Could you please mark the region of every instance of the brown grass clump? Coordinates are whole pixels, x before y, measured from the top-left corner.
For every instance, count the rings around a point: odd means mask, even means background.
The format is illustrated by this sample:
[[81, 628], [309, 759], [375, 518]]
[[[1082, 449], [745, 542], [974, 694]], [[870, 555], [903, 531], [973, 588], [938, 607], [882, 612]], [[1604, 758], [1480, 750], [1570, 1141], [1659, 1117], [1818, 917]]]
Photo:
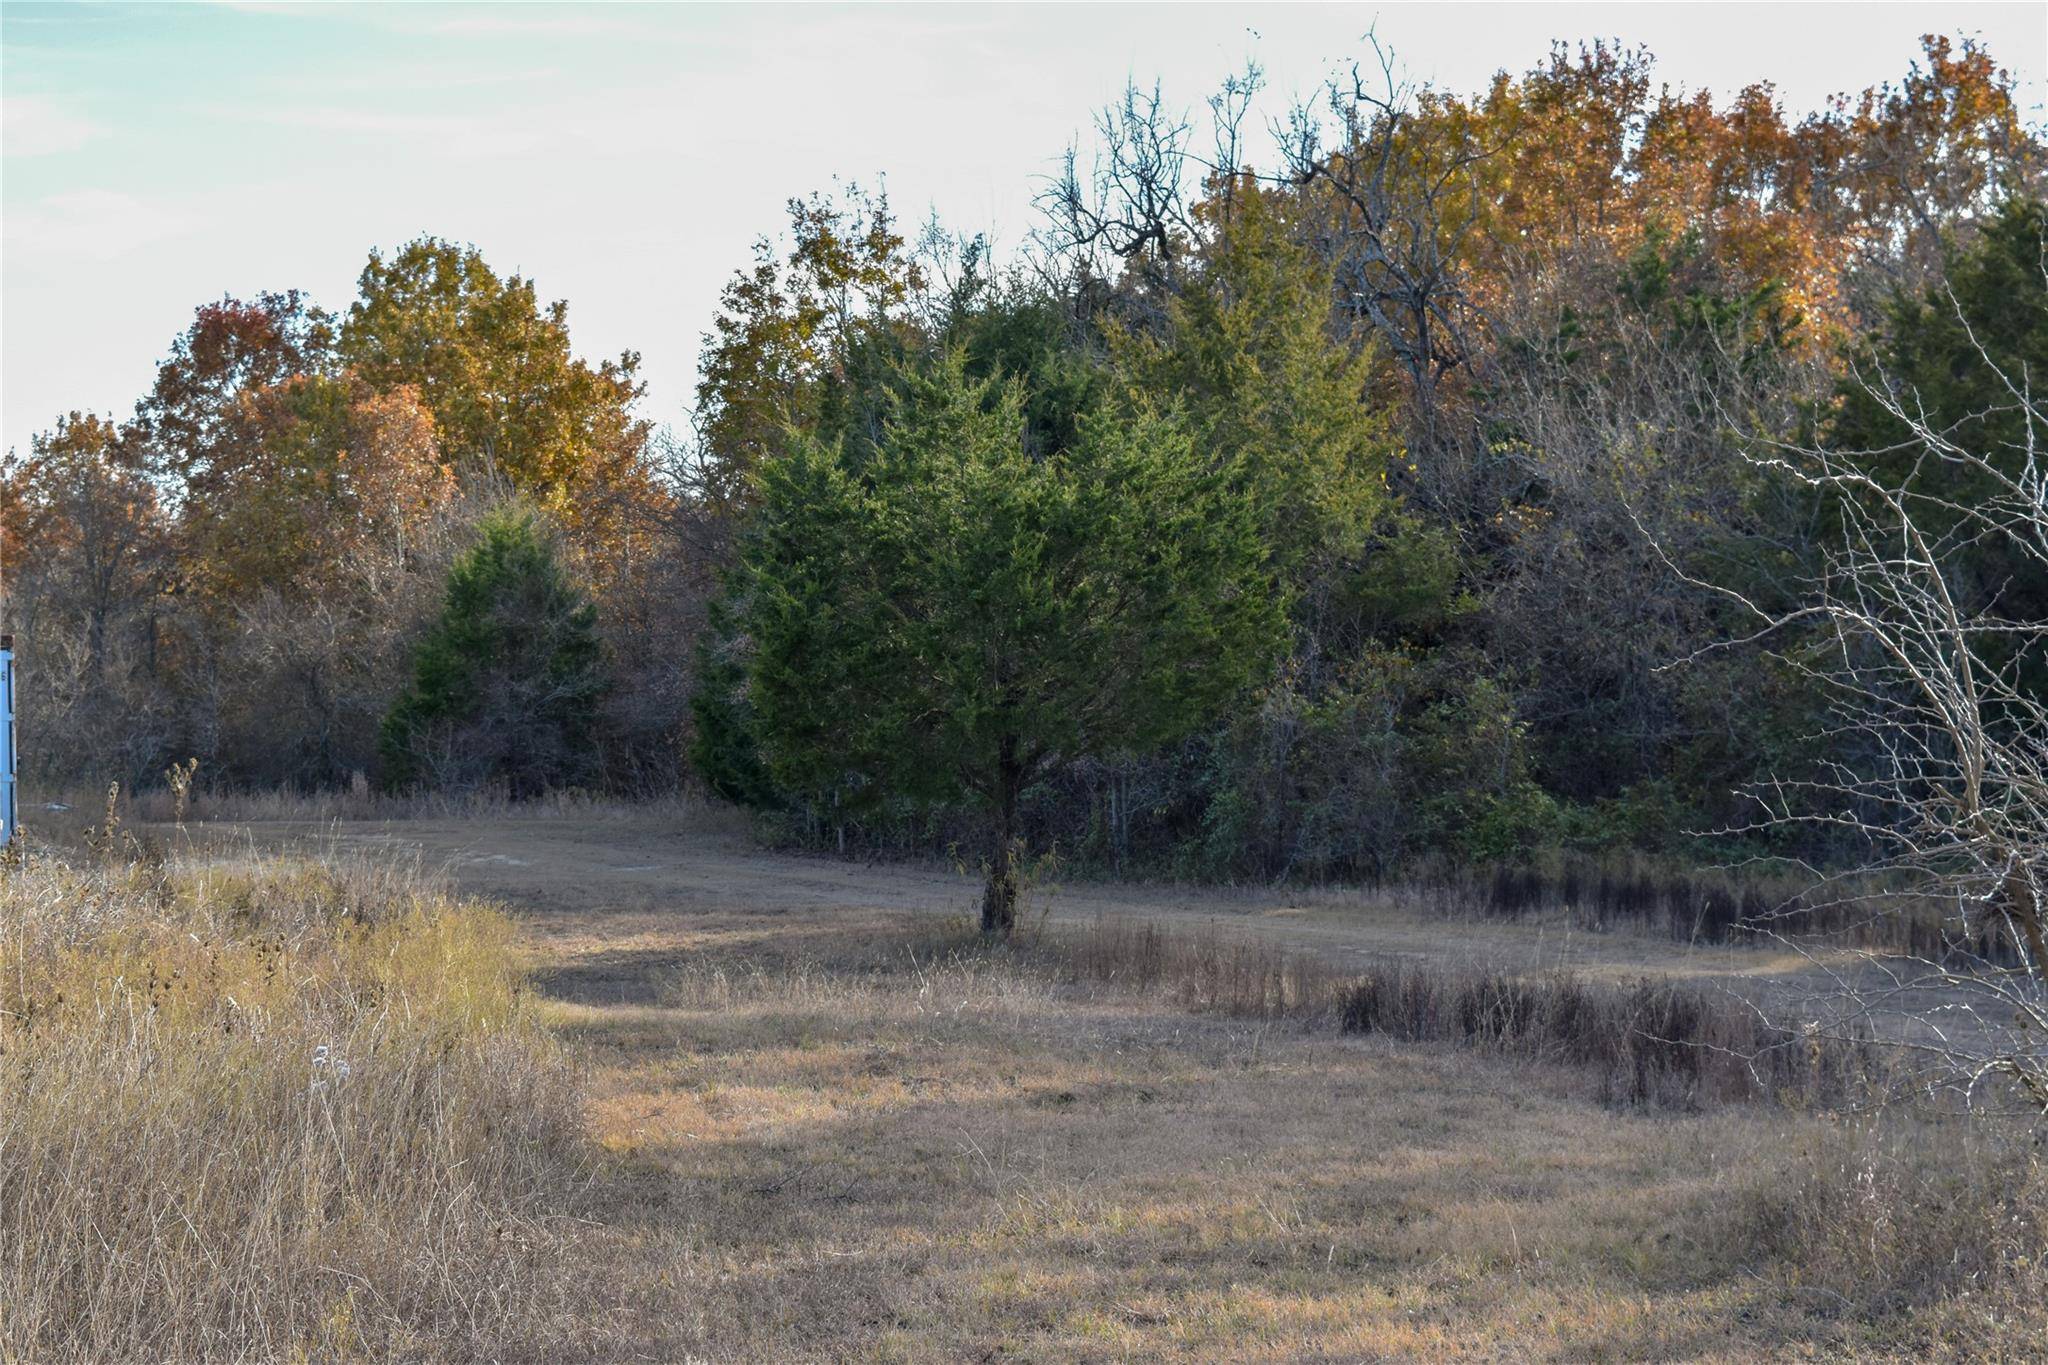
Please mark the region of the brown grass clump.
[[1819, 882], [1810, 874], [1786, 868], [1706, 868], [1632, 854], [1563, 854], [1474, 866], [1442, 864], [1422, 867], [1409, 885], [1419, 899], [1440, 914], [1510, 920], [1550, 916], [1594, 933], [1631, 929], [1688, 944], [1752, 944], [1785, 938], [1818, 946], [1904, 953], [1937, 959], [1960, 947], [1997, 961], [2010, 955], [1993, 942], [1961, 940], [1941, 903], [1887, 889], [1881, 881], [1864, 878]]
[[0, 1342], [4, 1359], [279, 1359], [302, 1355], [490, 1354], [494, 1324], [553, 1238], [545, 1216], [577, 1174], [582, 1140], [577, 1086], [565, 1056], [534, 1025], [507, 919], [482, 905], [458, 901], [402, 866], [334, 865], [250, 856], [226, 863], [81, 865], [39, 856], [0, 874]]
[[1183, 1007], [1238, 1018], [1296, 1021], [1349, 1033], [1382, 1035], [1399, 1041], [1452, 1043], [1532, 1061], [1592, 1068], [1608, 1102], [1691, 1108], [1712, 1101], [1767, 1101], [1806, 1107], [1853, 1107], [1873, 1097], [1883, 1077], [1883, 1056], [1869, 1041], [1803, 1035], [1773, 1024], [1737, 995], [1652, 977], [1625, 986], [1589, 984], [1567, 972], [1523, 974], [1385, 957], [1344, 969], [1271, 944], [1208, 935], [1176, 936], [1152, 924], [1105, 920], [1087, 928], [1049, 935], [1034, 951], [1075, 978], [1163, 994]]
[[[1787, 1135], [1767, 1168], [1731, 1182], [1730, 1198], [1720, 1203], [1718, 1236], [1777, 1266], [1788, 1291], [1875, 1317], [1921, 1318], [1926, 1326], [1960, 1334], [1987, 1335], [2031, 1318], [2038, 1343], [2048, 1342], [2048, 1324], [2040, 1316], [2048, 1301], [2048, 1166], [2039, 1135], [2002, 1120], [1928, 1122], [1894, 1117], [1801, 1130]], [[2029, 1317], [2016, 1316], [2015, 1305], [2026, 1305]]]
[[[331, 790], [300, 791], [287, 788], [215, 789], [194, 776], [197, 766], [167, 771], [165, 785], [121, 792], [118, 799], [124, 819], [155, 824], [250, 822], [255, 821], [328, 822], [339, 820], [487, 819], [497, 821], [545, 821], [572, 817], [642, 821], [705, 814], [702, 804], [680, 796], [631, 800], [571, 789], [519, 801], [494, 788], [474, 792], [401, 794], [378, 790], [359, 774], [348, 786]], [[79, 813], [100, 808], [100, 791], [62, 792], [54, 803]], [[64, 828], [63, 813], [32, 812], [37, 827]]]
[[1079, 930], [1052, 933], [1037, 947], [1078, 979], [1167, 995], [1182, 1007], [1240, 1018], [1328, 1017], [1347, 977], [1332, 967], [1276, 945], [1204, 934], [1172, 934], [1154, 923], [1104, 920]]
[[1375, 964], [1340, 994], [1339, 1023], [1346, 1032], [1381, 1033], [1407, 1041], [1449, 1041], [1514, 1055], [1596, 1068], [1609, 1101], [1688, 1107], [1714, 1100], [1776, 1101], [1806, 1107], [1856, 1106], [1873, 1097], [1882, 1077], [1882, 1057], [1869, 1041], [1809, 1036], [1773, 1024], [1741, 998], [1650, 978], [1622, 988], [1591, 986], [1564, 972], [1522, 977], [1496, 971], [1446, 970], [1397, 960]]

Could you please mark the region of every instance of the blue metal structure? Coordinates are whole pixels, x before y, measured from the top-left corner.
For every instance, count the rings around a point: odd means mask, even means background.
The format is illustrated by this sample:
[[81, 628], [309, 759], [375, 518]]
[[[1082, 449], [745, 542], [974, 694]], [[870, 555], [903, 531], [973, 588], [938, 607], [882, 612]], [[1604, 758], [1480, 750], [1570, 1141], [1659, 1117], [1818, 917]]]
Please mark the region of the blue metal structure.
[[11, 635], [0, 634], [0, 848], [12, 843], [17, 827], [14, 668], [13, 640]]

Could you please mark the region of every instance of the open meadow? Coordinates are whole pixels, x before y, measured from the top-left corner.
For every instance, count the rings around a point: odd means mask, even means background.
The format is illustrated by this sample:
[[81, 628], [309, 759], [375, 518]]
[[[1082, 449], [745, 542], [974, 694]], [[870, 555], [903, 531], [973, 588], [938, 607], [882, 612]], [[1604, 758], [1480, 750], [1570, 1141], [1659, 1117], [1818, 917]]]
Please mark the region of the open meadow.
[[1442, 917], [1385, 897], [1069, 886], [1032, 898], [1049, 911], [1006, 947], [971, 932], [974, 878], [937, 865], [881, 866], [756, 850], [716, 812], [673, 806], [471, 817], [223, 822], [84, 835], [7, 873], [0, 1153], [0, 1355], [8, 1359], [1657, 1359], [2032, 1358], [2043, 1339], [2044, 1170], [2038, 1145], [1991, 1127], [1864, 1110], [1842, 1058], [1802, 1059], [1767, 1078], [1652, 1039], [1643, 981], [1658, 979], [1730, 1028], [1729, 989], [1793, 969], [1763, 949], [1687, 950], [1643, 934]]
[[0, 1365], [427, 1362], [2048, 1361], [2048, 6], [2028, 4], [1539, 5], [388, 3], [182, 5], [11, 0], [2, 5], [5, 431], [0, 437]]

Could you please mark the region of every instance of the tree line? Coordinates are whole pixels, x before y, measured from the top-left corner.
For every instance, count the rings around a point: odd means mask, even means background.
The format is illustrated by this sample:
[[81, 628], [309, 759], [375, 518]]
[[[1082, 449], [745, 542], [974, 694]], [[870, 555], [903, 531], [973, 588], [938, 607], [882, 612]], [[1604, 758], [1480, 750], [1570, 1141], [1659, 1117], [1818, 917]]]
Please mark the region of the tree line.
[[[343, 315], [288, 292], [202, 306], [129, 420], [72, 413], [6, 465], [9, 614], [22, 644], [24, 756], [32, 778], [146, 778], [187, 754], [223, 784], [659, 791], [694, 782], [759, 811], [791, 838], [874, 847], [965, 849], [990, 867], [985, 922], [1007, 923], [1022, 854], [1053, 847], [1092, 866], [1215, 878], [1381, 878], [1431, 858], [1493, 860], [1547, 847], [1679, 849], [1696, 830], [1824, 858], [1862, 825], [1754, 824], [1756, 782], [1860, 761], [1882, 738], [1830, 730], [1821, 633], [1745, 649], [1754, 612], [1783, 615], [1841, 547], [1840, 489], [1776, 476], [1759, 450], [1818, 447], [1961, 507], [1998, 471], [1921, 458], [1927, 428], [1991, 453], [2023, 444], [2001, 384], [2047, 361], [2042, 146], [1989, 53], [1933, 37], [1907, 76], [1792, 120], [1762, 84], [1724, 101], [1659, 86], [1647, 52], [1568, 46], [1476, 93], [1405, 87], [1376, 53], [1289, 111], [1266, 147], [1247, 129], [1261, 77], [1247, 70], [1193, 114], [1137, 87], [1105, 111], [1041, 194], [1042, 226], [1020, 252], [897, 220], [884, 194], [805, 196], [720, 296], [687, 429], [655, 430], [641, 412], [637, 356], [591, 365], [571, 352], [566, 310], [463, 246], [427, 239], [370, 260]], [[1954, 594], [2026, 620], [2048, 615], [2038, 560], [1964, 535], [1943, 563]]]

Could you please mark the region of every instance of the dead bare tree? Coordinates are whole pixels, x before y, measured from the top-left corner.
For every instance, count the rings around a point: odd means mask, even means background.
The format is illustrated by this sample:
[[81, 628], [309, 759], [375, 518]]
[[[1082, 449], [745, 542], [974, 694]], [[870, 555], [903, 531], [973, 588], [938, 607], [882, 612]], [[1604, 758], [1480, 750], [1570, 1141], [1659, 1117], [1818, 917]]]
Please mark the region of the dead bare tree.
[[[1828, 698], [1830, 758], [1811, 776], [1782, 776], [1754, 788], [1758, 829], [1818, 826], [1870, 850], [1854, 872], [1821, 875], [1806, 901], [1757, 925], [1807, 953], [1833, 984], [1805, 1030], [1870, 1038], [1896, 1050], [1916, 1090], [1977, 1109], [2014, 1099], [2037, 1116], [2048, 1116], [2048, 722], [2039, 673], [2048, 623], [2003, 615], [1997, 594], [1969, 596], [1959, 589], [1961, 556], [1995, 546], [2028, 573], [2048, 573], [2048, 412], [2027, 374], [2003, 371], [1979, 343], [1975, 354], [2003, 386], [2011, 436], [1993, 450], [1964, 444], [1922, 411], [1913, 394], [1876, 381], [1869, 388], [1906, 434], [1902, 451], [1913, 459], [1911, 478], [1880, 480], [1869, 457], [1815, 446], [1762, 445], [1750, 458], [1813, 493], [1833, 521], [1831, 540], [1791, 606], [1766, 605], [1728, 586], [1679, 575], [1738, 604], [1779, 659], [1812, 680]], [[1796, 931], [1819, 903], [1854, 908], [1870, 918], [1938, 913], [1939, 937], [1915, 951], [1850, 950]]]
[[1326, 83], [1319, 103], [1299, 102], [1277, 132], [1289, 177], [1302, 187], [1325, 187], [1340, 211], [1324, 220], [1322, 248], [1334, 266], [1340, 305], [1372, 327], [1410, 379], [1424, 436], [1434, 435], [1438, 390], [1447, 376], [1467, 364], [1478, 349], [1480, 318], [1460, 265], [1464, 244], [1479, 228], [1476, 169], [1492, 151], [1461, 132], [1449, 121], [1417, 118], [1417, 89], [1397, 76], [1394, 52], [1369, 35], [1374, 61]]
[[1060, 172], [1038, 198], [1048, 222], [1043, 241], [1055, 256], [1066, 258], [1099, 279], [1110, 276], [1113, 260], [1157, 275], [1156, 283], [1170, 283], [1181, 252], [1195, 233], [1188, 183], [1194, 122], [1166, 107], [1159, 84], [1146, 91], [1131, 83], [1118, 101], [1096, 115], [1097, 151], [1088, 173], [1083, 175], [1077, 146], [1067, 148]]
[[1249, 63], [1208, 98], [1210, 152], [1197, 151], [1195, 119], [1168, 106], [1159, 83], [1146, 90], [1133, 83], [1095, 118], [1096, 151], [1084, 175], [1078, 147], [1071, 146], [1038, 201], [1047, 225], [1035, 235], [1037, 248], [1064, 272], [1100, 280], [1112, 279], [1117, 269], [1134, 270], [1147, 286], [1171, 287], [1185, 258], [1197, 249], [1208, 223], [1198, 222], [1193, 195], [1207, 188], [1215, 191], [1215, 202], [1207, 211], [1228, 218], [1237, 183], [1247, 172], [1244, 126], [1265, 79], [1257, 63]]

